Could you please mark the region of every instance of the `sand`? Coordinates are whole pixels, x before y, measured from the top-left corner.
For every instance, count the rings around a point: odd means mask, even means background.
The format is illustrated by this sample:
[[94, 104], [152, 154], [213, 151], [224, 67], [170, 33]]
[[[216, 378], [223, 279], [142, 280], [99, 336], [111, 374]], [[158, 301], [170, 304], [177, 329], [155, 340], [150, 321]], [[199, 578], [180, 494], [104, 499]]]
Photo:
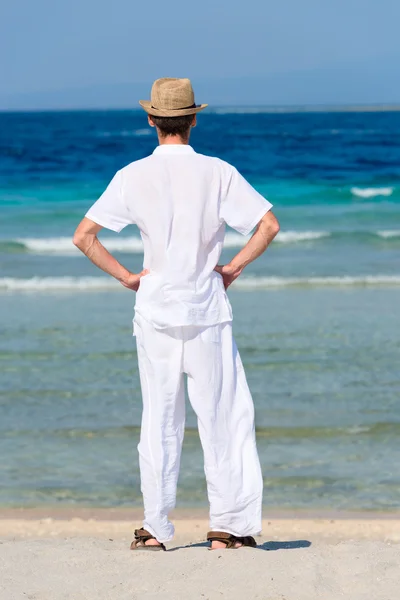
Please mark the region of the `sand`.
[[3, 511], [0, 515], [0, 600], [135, 600], [163, 598], [167, 600], [195, 599], [204, 600], [238, 599], [283, 600], [395, 600], [400, 597], [400, 515], [354, 514], [270, 514], [263, 524], [263, 534], [258, 540], [258, 548], [233, 551], [208, 551], [203, 539], [209, 525], [203, 513], [178, 513], [176, 520], [176, 539], [168, 544], [168, 553], [137, 553], [129, 550], [131, 533], [140, 515], [125, 511], [59, 511], [42, 509], [29, 511]]

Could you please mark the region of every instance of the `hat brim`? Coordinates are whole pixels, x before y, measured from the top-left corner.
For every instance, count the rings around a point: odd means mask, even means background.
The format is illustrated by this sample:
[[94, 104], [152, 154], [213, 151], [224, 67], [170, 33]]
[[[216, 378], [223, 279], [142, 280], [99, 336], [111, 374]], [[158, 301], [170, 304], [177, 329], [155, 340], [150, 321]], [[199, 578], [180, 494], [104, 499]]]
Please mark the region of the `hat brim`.
[[148, 114], [152, 116], [167, 117], [175, 117], [196, 114], [206, 108], [209, 104], [205, 104], [197, 105], [192, 108], [181, 109], [175, 110], [171, 110], [157, 109], [152, 106], [151, 101], [146, 101], [142, 100], [138, 102], [142, 107]]

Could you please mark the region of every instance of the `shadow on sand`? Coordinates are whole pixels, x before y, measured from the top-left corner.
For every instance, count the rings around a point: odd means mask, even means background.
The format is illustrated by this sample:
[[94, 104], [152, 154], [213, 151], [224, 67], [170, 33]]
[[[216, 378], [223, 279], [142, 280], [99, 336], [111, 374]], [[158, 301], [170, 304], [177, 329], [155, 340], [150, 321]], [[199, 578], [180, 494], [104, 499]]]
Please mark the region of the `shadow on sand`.
[[[291, 541], [269, 541], [259, 545], [254, 549], [256, 550], [271, 551], [291, 549], [309, 548], [312, 543], [307, 540], [295, 540]], [[184, 546], [180, 546], [168, 549], [169, 552], [183, 549], [196, 548], [209, 548], [209, 542], [201, 542], [199, 543], [189, 544]]]

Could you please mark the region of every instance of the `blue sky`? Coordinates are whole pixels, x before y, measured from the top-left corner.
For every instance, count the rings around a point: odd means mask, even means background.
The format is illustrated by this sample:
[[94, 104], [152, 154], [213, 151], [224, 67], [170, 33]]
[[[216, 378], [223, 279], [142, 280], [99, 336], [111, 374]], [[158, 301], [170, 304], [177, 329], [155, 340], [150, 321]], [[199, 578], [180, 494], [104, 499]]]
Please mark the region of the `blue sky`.
[[[360, 73], [366, 86], [370, 76], [372, 85], [376, 76], [383, 87], [387, 78], [389, 87], [375, 101], [400, 102], [400, 82], [392, 82], [400, 58], [399, 26], [400, 18], [400, 0], [283, 0], [279, 2], [224, 0], [178, 0], [143, 2], [135, 0], [57, 0], [3, 0], [0, 7], [0, 64], [1, 80], [0, 97], [7, 98], [10, 105], [23, 95], [28, 103], [30, 95], [45, 104], [47, 93], [75, 90], [75, 102], [85, 103], [85, 93], [99, 85], [107, 97], [106, 88], [122, 84], [147, 83], [160, 76], [188, 76], [212, 88], [216, 80], [220, 88], [224, 79], [254, 78], [269, 81], [282, 81], [282, 103], [298, 103], [318, 96], [320, 85], [332, 87], [324, 91], [328, 100], [346, 102], [348, 81], [352, 79], [351, 72]], [[290, 75], [315, 73], [315, 77], [309, 77], [306, 97], [285, 83]], [[347, 77], [333, 79], [331, 85], [323, 73], [346, 71]], [[254, 103], [269, 99], [266, 82], [265, 93], [261, 90]]]

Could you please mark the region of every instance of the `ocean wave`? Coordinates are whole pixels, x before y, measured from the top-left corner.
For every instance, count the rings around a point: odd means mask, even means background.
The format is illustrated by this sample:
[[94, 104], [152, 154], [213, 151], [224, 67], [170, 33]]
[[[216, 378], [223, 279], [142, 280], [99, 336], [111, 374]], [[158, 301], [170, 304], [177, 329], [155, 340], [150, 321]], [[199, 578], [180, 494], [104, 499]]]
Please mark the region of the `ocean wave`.
[[362, 198], [366, 198], [367, 199], [379, 196], [385, 196], [387, 197], [392, 195], [394, 188], [392, 187], [368, 188], [365, 188], [351, 187], [351, 193], [355, 196]]
[[400, 237], [400, 230], [381, 230], [383, 231], [378, 231], [377, 234], [380, 237], [386, 239], [396, 238]]
[[[337, 276], [315, 277], [259, 277], [251, 276], [239, 278], [231, 288], [239, 291], [250, 291], [300, 287], [301, 288], [330, 287], [340, 288], [361, 287], [400, 286], [400, 275], [368, 275], [366, 276]], [[123, 286], [110, 277], [95, 277], [91, 276], [83, 277], [33, 277], [28, 279], [16, 278], [0, 278], [0, 292], [24, 292], [75, 291], [124, 290]]]
[[59, 291], [67, 290], [82, 291], [99, 290], [118, 289], [123, 287], [117, 281], [111, 278], [103, 277], [33, 277], [28, 279], [18, 278], [0, 278], [0, 291], [23, 292], [36, 292]]
[[[31, 253], [44, 254], [67, 255], [79, 252], [72, 242], [72, 238], [66, 237], [60, 237], [56, 238], [20, 238], [15, 241]], [[131, 237], [109, 238], [103, 238], [101, 241], [108, 250], [113, 252], [136, 253], [143, 253], [143, 247], [141, 238], [133, 236]]]
[[[323, 240], [328, 238], [341, 241], [348, 238], [353, 242], [359, 241], [363, 243], [376, 240], [394, 241], [400, 237], [400, 230], [395, 230], [331, 232], [327, 231], [280, 231], [273, 243], [284, 244], [295, 244], [305, 242], [314, 242]], [[0, 240], [0, 253], [15, 253], [28, 252], [32, 254], [43, 254], [61, 256], [79, 255], [79, 252], [69, 237], [47, 238], [18, 238], [14, 240]], [[109, 251], [130, 254], [143, 254], [142, 240], [137, 236], [123, 237], [105, 237], [100, 240]], [[227, 232], [224, 242], [224, 248], [242, 248], [250, 238], [233, 232]]]
[[316, 240], [329, 237], [332, 235], [330, 232], [322, 231], [284, 231], [280, 231], [275, 240], [276, 242], [283, 243], [291, 243]]
[[[330, 237], [331, 233], [322, 231], [280, 231], [273, 242], [282, 243], [293, 243], [316, 240], [328, 237]], [[224, 244], [224, 248], [238, 248], [244, 246], [250, 238], [250, 236], [243, 236], [239, 234], [229, 232], [225, 235]]]
[[233, 285], [236, 289], [249, 290], [282, 288], [295, 287], [304, 287], [308, 288], [315, 287], [368, 287], [391, 286], [400, 286], [400, 275], [367, 275], [365, 276], [336, 276], [314, 277], [245, 277], [236, 281]]
[[[13, 252], [24, 250], [37, 254], [70, 255], [78, 252], [71, 239], [67, 237], [59, 237], [57, 238], [19, 238], [15, 240], [0, 241], [0, 250], [7, 252]], [[114, 252], [141, 254], [143, 251], [142, 239], [136, 236], [120, 237], [116, 238], [106, 237], [101, 240], [104, 245], [109, 251]], [[284, 243], [292, 243], [315, 240], [330, 236], [329, 232], [306, 231], [302, 232], [298, 231], [283, 231], [278, 234], [275, 242]], [[228, 232], [225, 237], [224, 244], [224, 248], [238, 248], [243, 247], [249, 238], [236, 233]]]

